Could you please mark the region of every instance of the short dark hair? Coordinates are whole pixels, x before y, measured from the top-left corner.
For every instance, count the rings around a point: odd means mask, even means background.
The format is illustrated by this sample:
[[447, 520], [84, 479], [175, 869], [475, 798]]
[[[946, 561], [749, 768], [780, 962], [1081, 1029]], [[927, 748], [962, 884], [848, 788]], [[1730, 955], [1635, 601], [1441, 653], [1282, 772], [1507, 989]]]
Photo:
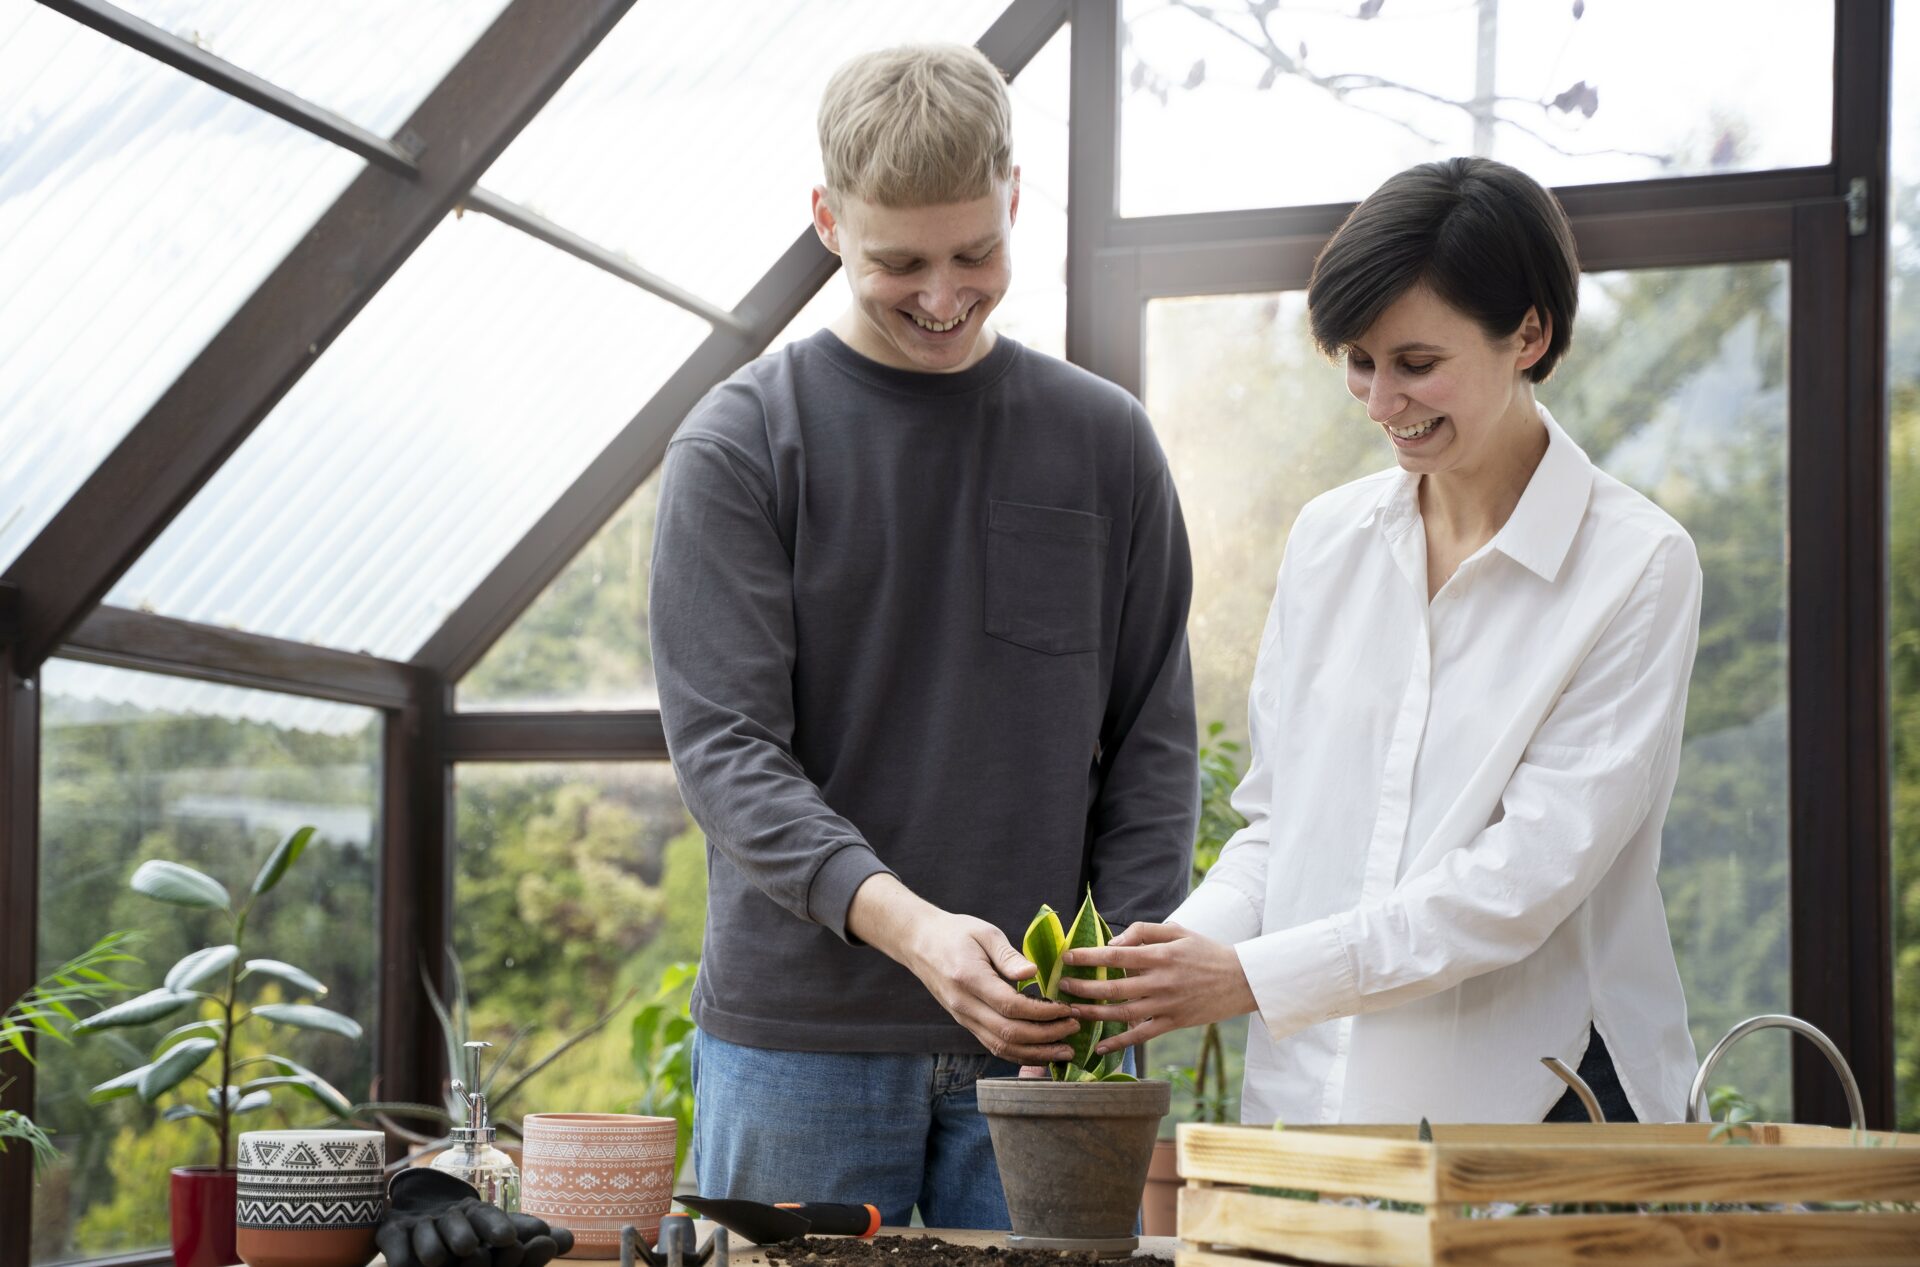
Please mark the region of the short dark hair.
[[1395, 300], [1419, 284], [1478, 322], [1492, 339], [1515, 332], [1530, 307], [1551, 324], [1548, 350], [1526, 373], [1535, 384], [1547, 378], [1570, 344], [1578, 297], [1579, 268], [1573, 235], [1563, 210], [1546, 188], [1513, 167], [1484, 157], [1459, 157], [1417, 165], [1391, 177], [1353, 211], [1317, 256], [1308, 290], [1309, 321], [1314, 340], [1324, 353], [1335, 356], [1364, 334]]

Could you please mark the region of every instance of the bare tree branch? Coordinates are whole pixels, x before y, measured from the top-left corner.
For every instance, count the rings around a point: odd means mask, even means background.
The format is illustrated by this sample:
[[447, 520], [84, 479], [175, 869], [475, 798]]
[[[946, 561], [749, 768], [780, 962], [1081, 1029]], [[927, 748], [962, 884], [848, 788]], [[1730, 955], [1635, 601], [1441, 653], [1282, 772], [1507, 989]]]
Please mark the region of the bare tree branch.
[[[1551, 101], [1499, 93], [1482, 100], [1461, 100], [1383, 76], [1353, 72], [1320, 75], [1280, 44], [1268, 22], [1277, 6], [1254, 0], [1245, 0], [1245, 12], [1260, 33], [1257, 39], [1223, 18], [1212, 6], [1189, 0], [1170, 0], [1165, 8], [1185, 12], [1262, 56], [1277, 74], [1291, 75], [1323, 91], [1343, 105], [1386, 120], [1431, 146], [1439, 147], [1444, 142], [1403, 117], [1365, 102], [1355, 94], [1373, 91], [1396, 92], [1476, 115], [1485, 110], [1494, 124], [1507, 126], [1561, 155], [1574, 158], [1608, 156], [1634, 157], [1667, 166], [1673, 162], [1671, 155], [1618, 147], [1587, 149], [1570, 148], [1545, 130], [1496, 111], [1502, 105], [1538, 109], [1545, 118], [1553, 108]], [[1136, 51], [1137, 63], [1164, 86], [1156, 89], [1162, 99], [1176, 81], [1154, 67]]]

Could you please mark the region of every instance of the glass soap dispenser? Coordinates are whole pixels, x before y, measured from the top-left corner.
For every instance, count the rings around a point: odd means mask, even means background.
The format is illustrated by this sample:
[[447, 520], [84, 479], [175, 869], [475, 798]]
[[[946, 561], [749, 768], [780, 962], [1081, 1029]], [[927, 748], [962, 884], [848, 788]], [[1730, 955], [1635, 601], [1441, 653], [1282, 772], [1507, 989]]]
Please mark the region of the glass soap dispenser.
[[495, 1134], [480, 1076], [481, 1051], [491, 1047], [490, 1042], [466, 1042], [466, 1083], [455, 1077], [451, 1084], [466, 1106], [466, 1123], [451, 1129], [451, 1145], [432, 1161], [433, 1169], [453, 1175], [474, 1187], [483, 1200], [511, 1213], [520, 1210], [520, 1175], [512, 1160], [495, 1146]]

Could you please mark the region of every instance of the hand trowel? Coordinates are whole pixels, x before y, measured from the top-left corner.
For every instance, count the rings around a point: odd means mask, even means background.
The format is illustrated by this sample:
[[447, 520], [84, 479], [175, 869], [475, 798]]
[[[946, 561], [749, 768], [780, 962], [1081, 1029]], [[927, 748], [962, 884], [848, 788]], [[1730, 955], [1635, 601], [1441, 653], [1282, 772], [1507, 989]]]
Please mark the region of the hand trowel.
[[864, 1239], [872, 1237], [882, 1225], [878, 1208], [870, 1204], [800, 1203], [773, 1204], [746, 1200], [695, 1196], [675, 1196], [674, 1202], [761, 1246], [799, 1238], [809, 1234], [854, 1236]]

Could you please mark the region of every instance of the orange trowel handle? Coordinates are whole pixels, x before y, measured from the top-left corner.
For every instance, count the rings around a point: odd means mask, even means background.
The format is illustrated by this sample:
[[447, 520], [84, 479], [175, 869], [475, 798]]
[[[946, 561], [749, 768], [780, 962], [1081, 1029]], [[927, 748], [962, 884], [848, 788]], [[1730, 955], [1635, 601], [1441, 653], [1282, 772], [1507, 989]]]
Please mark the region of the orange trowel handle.
[[792, 1210], [810, 1220], [809, 1234], [847, 1235], [867, 1239], [876, 1234], [881, 1225], [881, 1215], [877, 1208], [870, 1204], [818, 1203], [777, 1203], [777, 1208]]

